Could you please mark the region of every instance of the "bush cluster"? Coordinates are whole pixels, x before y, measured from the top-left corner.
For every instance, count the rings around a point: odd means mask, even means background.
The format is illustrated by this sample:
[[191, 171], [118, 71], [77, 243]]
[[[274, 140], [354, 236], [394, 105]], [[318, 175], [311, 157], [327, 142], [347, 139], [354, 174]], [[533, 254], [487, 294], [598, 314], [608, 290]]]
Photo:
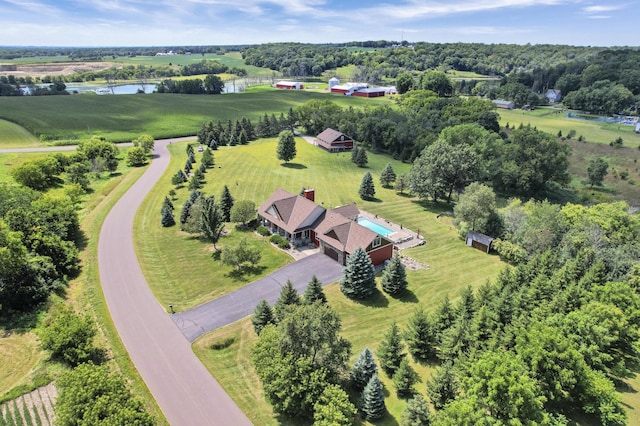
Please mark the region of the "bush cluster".
[[289, 241], [279, 235], [275, 234], [270, 237], [270, 242], [278, 246], [279, 248], [284, 249], [288, 249], [291, 247]]

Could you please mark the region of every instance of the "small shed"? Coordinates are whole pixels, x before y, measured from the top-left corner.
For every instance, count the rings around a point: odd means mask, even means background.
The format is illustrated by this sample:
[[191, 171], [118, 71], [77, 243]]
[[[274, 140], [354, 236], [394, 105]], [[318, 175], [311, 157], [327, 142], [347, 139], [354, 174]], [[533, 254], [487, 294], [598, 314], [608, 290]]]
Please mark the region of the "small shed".
[[466, 245], [488, 253], [490, 252], [492, 242], [494, 241], [494, 238], [478, 232], [474, 231], [469, 231], [466, 236]]

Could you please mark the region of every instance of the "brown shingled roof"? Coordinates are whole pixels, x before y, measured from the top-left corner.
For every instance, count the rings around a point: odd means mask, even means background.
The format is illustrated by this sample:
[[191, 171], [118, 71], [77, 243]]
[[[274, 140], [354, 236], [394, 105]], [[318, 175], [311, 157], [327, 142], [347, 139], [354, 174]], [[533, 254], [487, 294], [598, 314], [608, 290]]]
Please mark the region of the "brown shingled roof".
[[[298, 195], [294, 195], [283, 189], [279, 188], [262, 204], [258, 207], [258, 214], [268, 219], [274, 224], [292, 234], [302, 229], [310, 227], [319, 221], [324, 214], [326, 210], [312, 201]], [[275, 210], [275, 216], [268, 211]]]

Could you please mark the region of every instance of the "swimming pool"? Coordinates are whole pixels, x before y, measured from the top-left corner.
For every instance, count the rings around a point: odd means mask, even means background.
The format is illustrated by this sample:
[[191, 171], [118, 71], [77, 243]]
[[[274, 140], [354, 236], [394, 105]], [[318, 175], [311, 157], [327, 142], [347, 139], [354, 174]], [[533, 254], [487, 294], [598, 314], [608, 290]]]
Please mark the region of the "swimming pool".
[[385, 237], [393, 233], [393, 230], [381, 225], [371, 221], [365, 218], [359, 217], [357, 220], [358, 224], [359, 224]]

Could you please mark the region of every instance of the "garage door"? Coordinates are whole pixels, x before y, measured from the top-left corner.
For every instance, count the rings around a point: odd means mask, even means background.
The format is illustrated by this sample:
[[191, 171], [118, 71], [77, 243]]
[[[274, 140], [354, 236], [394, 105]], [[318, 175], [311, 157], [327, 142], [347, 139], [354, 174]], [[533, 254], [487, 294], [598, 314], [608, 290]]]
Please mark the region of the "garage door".
[[337, 262], [338, 260], [338, 252], [332, 248], [327, 246], [325, 246], [325, 250], [324, 251], [325, 255], [329, 256]]

